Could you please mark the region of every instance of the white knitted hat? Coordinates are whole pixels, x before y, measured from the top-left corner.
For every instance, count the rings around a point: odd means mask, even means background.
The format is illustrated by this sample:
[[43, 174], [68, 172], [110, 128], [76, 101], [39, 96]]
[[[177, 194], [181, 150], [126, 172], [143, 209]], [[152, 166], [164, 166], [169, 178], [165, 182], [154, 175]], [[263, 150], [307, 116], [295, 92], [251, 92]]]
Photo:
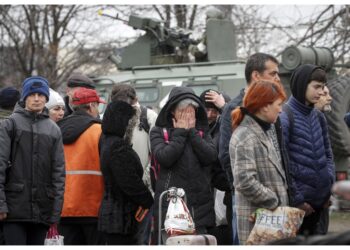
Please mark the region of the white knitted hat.
[[50, 88], [49, 91], [50, 95], [49, 100], [45, 105], [49, 110], [54, 107], [58, 105], [66, 106], [63, 99], [58, 92], [57, 92]]

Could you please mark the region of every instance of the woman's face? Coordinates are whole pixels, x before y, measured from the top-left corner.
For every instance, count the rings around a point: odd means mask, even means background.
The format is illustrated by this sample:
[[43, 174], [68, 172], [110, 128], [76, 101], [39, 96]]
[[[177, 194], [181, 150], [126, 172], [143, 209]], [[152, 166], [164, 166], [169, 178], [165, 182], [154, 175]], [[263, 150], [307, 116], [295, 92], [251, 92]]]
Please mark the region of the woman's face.
[[265, 111], [264, 114], [265, 121], [271, 123], [271, 124], [276, 122], [277, 119], [279, 114], [282, 112], [282, 108], [283, 102], [281, 99], [278, 99], [272, 103], [267, 105], [264, 110]]
[[64, 115], [65, 107], [62, 105], [57, 105], [55, 106], [49, 110], [49, 115], [50, 119], [51, 119], [55, 122], [57, 122], [62, 119]]

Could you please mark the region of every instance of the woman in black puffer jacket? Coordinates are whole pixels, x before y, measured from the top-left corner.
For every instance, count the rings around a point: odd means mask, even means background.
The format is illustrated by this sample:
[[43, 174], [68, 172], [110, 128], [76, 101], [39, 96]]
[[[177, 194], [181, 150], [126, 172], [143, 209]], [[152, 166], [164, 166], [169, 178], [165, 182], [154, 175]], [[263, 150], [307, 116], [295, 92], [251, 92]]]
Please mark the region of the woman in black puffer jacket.
[[[211, 191], [211, 167], [217, 158], [217, 151], [210, 135], [205, 107], [198, 96], [196, 96], [192, 89], [187, 87], [174, 87], [170, 93], [168, 101], [161, 110], [156, 121], [156, 126], [152, 129], [150, 134], [152, 154], [160, 166], [159, 178], [156, 182], [155, 195], [156, 204], [154, 213], [156, 222], [154, 226], [153, 243], [157, 242], [159, 206], [158, 205], [160, 194], [164, 191], [171, 187], [184, 188], [187, 199], [187, 205], [193, 217], [197, 233], [200, 234], [208, 233], [211, 228], [215, 226], [215, 218], [213, 194]], [[168, 203], [164, 197], [162, 204], [162, 225], [164, 225], [164, 220], [168, 207]], [[165, 141], [163, 129], [167, 130], [169, 143]]]
[[132, 148], [131, 143], [133, 127], [137, 124], [137, 118], [135, 110], [131, 105], [126, 102], [120, 101], [113, 101], [108, 106], [104, 115], [102, 125], [102, 135], [100, 141], [100, 153], [101, 169], [104, 179], [105, 190], [99, 213], [98, 229], [103, 232], [106, 236], [107, 243], [113, 245], [133, 245], [137, 244], [136, 236], [138, 223], [135, 219], [136, 212], [139, 206], [145, 209], [150, 208], [153, 203], [152, 195], [142, 181], [143, 169], [139, 158], [136, 152]]

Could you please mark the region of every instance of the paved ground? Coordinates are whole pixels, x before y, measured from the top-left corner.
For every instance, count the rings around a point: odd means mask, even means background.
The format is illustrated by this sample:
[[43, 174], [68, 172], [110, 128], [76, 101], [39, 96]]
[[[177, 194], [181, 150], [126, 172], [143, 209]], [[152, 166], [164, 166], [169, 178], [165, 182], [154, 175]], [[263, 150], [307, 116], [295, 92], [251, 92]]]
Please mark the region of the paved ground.
[[348, 212], [332, 212], [330, 216], [329, 233], [333, 233], [340, 232], [349, 231], [350, 229], [350, 211], [346, 211]]

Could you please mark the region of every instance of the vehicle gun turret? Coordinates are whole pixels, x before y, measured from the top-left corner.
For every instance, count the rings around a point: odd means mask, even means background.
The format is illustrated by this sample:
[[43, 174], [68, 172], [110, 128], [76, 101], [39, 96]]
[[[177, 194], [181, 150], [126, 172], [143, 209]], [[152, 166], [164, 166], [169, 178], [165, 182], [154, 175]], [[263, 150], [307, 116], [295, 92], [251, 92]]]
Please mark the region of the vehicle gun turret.
[[[175, 28], [169, 28], [165, 27], [164, 22], [160, 20], [152, 18], [144, 17], [132, 14], [127, 22], [123, 20], [122, 21], [135, 29], [145, 30], [145, 34], [137, 38], [135, 42], [121, 49], [121, 54], [114, 54], [109, 57], [117, 66], [121, 70], [129, 69], [135, 66], [156, 65], [162, 64], [183, 63], [189, 61], [187, 50], [190, 44], [195, 44], [196, 42], [190, 38], [191, 32], [183, 29]], [[121, 19], [115, 16], [115, 19], [121, 20]]]

